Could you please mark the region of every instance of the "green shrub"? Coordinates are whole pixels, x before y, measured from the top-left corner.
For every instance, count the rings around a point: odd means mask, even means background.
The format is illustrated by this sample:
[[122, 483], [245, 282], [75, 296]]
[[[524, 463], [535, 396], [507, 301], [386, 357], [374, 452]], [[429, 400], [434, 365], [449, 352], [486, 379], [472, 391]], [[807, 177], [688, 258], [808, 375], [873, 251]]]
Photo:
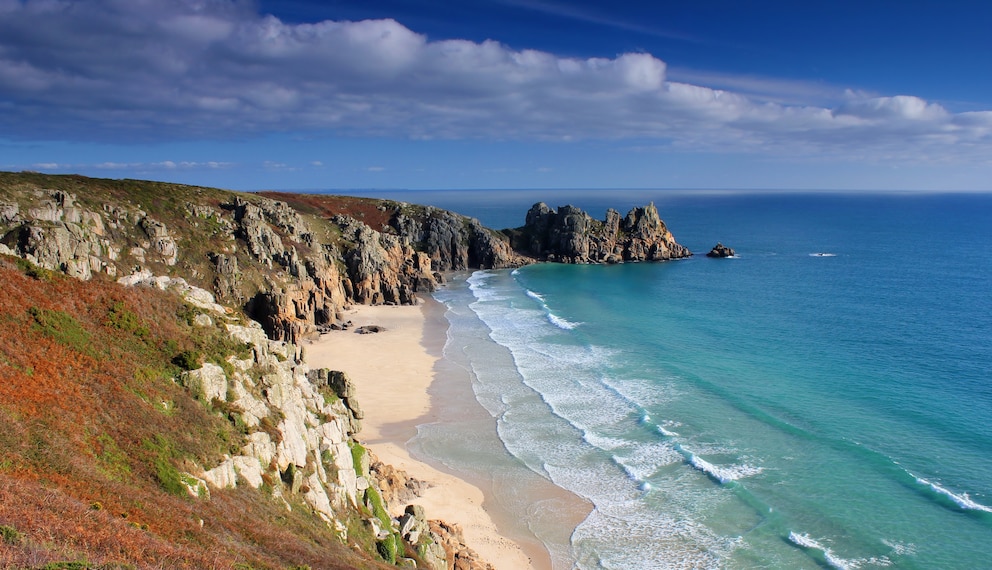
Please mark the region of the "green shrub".
[[398, 536], [391, 534], [384, 539], [377, 542], [376, 547], [379, 554], [388, 564], [396, 564], [396, 557], [398, 549], [397, 540]]
[[202, 354], [197, 351], [186, 350], [176, 355], [171, 362], [181, 369], [187, 371], [194, 370], [200, 368], [201, 366], [200, 362], [202, 358]]
[[148, 338], [150, 334], [150, 329], [140, 318], [137, 314], [127, 309], [123, 302], [119, 301], [113, 304], [108, 311], [106, 322], [107, 326], [125, 332], [131, 333], [140, 339], [144, 340]]
[[202, 312], [199, 309], [188, 303], [183, 303], [177, 310], [176, 316], [179, 321], [185, 323], [189, 326], [193, 326], [196, 316]]
[[0, 525], [0, 542], [10, 545], [18, 545], [22, 543], [23, 539], [23, 534], [18, 531], [13, 527], [4, 525]]
[[55, 277], [56, 272], [38, 266], [22, 258], [17, 258], [15, 261], [16, 266], [27, 276], [40, 281], [50, 281]]

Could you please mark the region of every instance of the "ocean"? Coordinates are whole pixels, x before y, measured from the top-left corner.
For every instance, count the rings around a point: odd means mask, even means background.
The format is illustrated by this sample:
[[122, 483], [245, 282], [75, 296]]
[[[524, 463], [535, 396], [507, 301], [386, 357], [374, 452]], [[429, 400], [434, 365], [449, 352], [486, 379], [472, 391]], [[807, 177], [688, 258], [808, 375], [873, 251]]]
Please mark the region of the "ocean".
[[[498, 506], [549, 546], [555, 568], [607, 569], [718, 568], [739, 569], [856, 568], [959, 569], [992, 568], [992, 251], [992, 194], [869, 194], [558, 190], [372, 194], [446, 207], [477, 218], [490, 227], [520, 226], [531, 203], [541, 199], [554, 207], [572, 202], [601, 220], [608, 206], [622, 211], [652, 200], [677, 239], [697, 255], [673, 262], [582, 266], [548, 264], [456, 275], [434, 297], [445, 305], [449, 329], [443, 359], [465, 375], [492, 421], [472, 426], [423, 425], [412, 444], [417, 452], [469, 477], [489, 477]], [[553, 507], [526, 493], [528, 477], [540, 477], [592, 503], [591, 514], [563, 535]], [[702, 255], [719, 241], [737, 250], [735, 259], [711, 259]]]

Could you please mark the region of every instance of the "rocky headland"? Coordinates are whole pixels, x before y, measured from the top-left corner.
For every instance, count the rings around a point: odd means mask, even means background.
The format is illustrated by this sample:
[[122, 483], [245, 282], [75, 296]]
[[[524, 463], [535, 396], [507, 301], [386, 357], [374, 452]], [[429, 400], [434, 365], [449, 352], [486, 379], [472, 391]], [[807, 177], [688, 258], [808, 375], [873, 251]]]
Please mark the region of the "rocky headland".
[[[305, 342], [324, 330], [349, 328], [345, 313], [352, 305], [412, 304], [443, 282], [446, 271], [514, 267], [540, 260], [574, 263], [612, 263], [676, 259], [692, 255], [673, 238], [653, 205], [631, 210], [625, 218], [612, 209], [602, 222], [569, 205], [553, 210], [543, 203], [530, 208], [522, 228], [497, 233], [475, 220], [433, 207], [361, 198], [268, 193], [248, 194], [184, 185], [24, 173], [0, 173], [0, 267], [4, 294], [24, 302], [7, 304], [8, 321], [22, 324], [20, 342], [6, 342], [0, 360], [5, 382], [0, 399], [0, 432], [22, 433], [16, 418], [29, 418], [38, 408], [6, 413], [28, 402], [18, 395], [42, 385], [89, 393], [78, 362], [104, 366], [119, 395], [92, 401], [94, 417], [85, 424], [79, 449], [91, 481], [82, 486], [44, 474], [46, 455], [9, 453], [0, 458], [0, 471], [21, 474], [82, 505], [111, 503], [145, 472], [152, 487], [193, 504], [230, 501], [228, 491], [239, 488], [280, 502], [290, 510], [303, 505], [333, 539], [371, 564], [348, 563], [339, 567], [375, 567], [381, 563], [434, 568], [486, 568], [449, 523], [429, 521], [415, 503], [420, 483], [373, 458], [358, 439], [363, 417], [358, 390], [343, 371], [309, 368], [304, 360]], [[0, 529], [39, 552], [31, 560], [47, 561], [42, 543], [28, 541], [31, 531], [50, 532], [23, 523], [21, 531], [4, 522], [18, 515], [18, 485], [1, 487]], [[144, 434], [140, 419], [122, 419], [113, 410], [121, 396], [167, 432], [179, 401], [191, 421], [214, 427], [180, 426], [173, 435]], [[159, 542], [147, 552], [168, 552], [210, 542], [193, 526], [182, 532], [145, 527]], [[206, 443], [185, 440], [189, 431], [213, 434], [223, 452], [194, 451]], [[222, 549], [227, 561], [268, 558], [236, 545]], [[65, 363], [39, 366], [35, 345], [54, 346], [48, 357]], [[61, 552], [76, 552], [71, 535], [54, 534]], [[142, 299], [175, 307], [146, 315]], [[402, 516], [391, 518], [389, 505], [408, 504]], [[191, 554], [167, 568], [206, 560]], [[26, 557], [0, 557], [0, 563], [24, 563]], [[59, 426], [42, 438], [59, 439]], [[204, 532], [235, 532], [210, 525]]]
[[653, 204], [633, 209], [623, 218], [617, 210], [609, 209], [604, 220], [596, 220], [580, 209], [570, 205], [562, 206], [556, 210], [543, 203], [537, 203], [527, 212], [525, 226], [512, 230], [506, 230], [515, 249], [542, 260], [569, 263], [618, 263], [636, 261], [662, 261], [690, 257], [692, 253], [677, 242], [662, 220]]

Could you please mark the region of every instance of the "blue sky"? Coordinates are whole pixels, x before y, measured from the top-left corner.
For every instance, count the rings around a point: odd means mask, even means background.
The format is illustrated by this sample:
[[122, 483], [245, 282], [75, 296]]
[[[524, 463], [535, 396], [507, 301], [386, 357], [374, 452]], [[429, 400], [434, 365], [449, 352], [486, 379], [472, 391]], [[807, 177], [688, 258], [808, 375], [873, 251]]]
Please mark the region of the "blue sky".
[[992, 190], [992, 4], [974, 1], [711, 1], [407, 0], [362, 1], [120, 0], [0, 0], [0, 169], [164, 180], [240, 189], [713, 188]]

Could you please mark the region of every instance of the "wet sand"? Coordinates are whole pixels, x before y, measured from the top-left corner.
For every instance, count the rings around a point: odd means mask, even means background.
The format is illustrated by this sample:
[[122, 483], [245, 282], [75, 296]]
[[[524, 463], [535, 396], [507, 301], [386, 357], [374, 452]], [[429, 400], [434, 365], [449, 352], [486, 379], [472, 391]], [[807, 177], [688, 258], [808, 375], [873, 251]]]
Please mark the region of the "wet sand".
[[[428, 517], [461, 526], [467, 545], [499, 570], [551, 570], [551, 558], [543, 544], [523, 529], [500, 532], [512, 523], [506, 515], [495, 521], [486, 507], [493, 502], [479, 486], [417, 459], [407, 450], [407, 444], [417, 433], [417, 425], [437, 421], [447, 407], [454, 406], [462, 413], [474, 407], [479, 414], [487, 414], [476, 402], [452, 402], [450, 397], [438, 398], [436, 389], [432, 403], [431, 386], [437, 379], [436, 369], [446, 337], [447, 324], [443, 316], [443, 306], [430, 298], [418, 306], [355, 306], [344, 315], [355, 327], [375, 324], [385, 328], [383, 332], [357, 335], [354, 330], [330, 332], [306, 347], [306, 361], [313, 368], [323, 367], [345, 371], [356, 384], [359, 402], [365, 413], [362, 430], [356, 437], [381, 460], [430, 485], [415, 502], [423, 506]], [[390, 505], [401, 512], [405, 505]], [[467, 393], [461, 389], [458, 397], [464, 399]], [[549, 489], [560, 491], [548, 482]]]

